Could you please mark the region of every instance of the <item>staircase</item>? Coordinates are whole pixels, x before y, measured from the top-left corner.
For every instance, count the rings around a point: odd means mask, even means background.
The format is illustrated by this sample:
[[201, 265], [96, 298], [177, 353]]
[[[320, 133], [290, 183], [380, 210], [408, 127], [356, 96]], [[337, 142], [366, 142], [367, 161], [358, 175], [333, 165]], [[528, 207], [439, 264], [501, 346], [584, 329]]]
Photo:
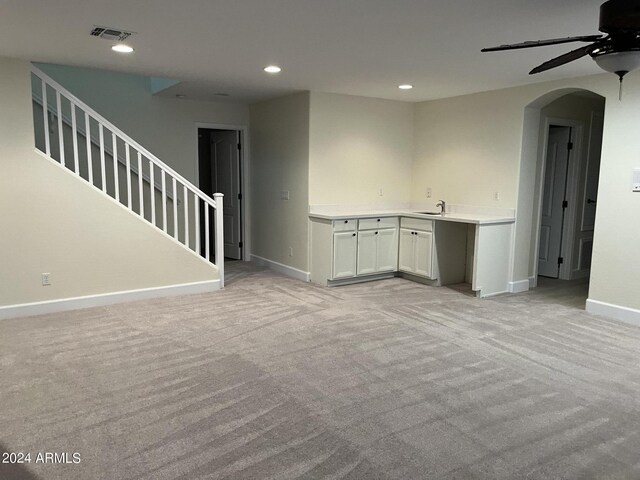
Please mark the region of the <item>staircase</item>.
[[32, 90], [36, 147], [47, 157], [65, 167], [70, 173], [87, 182], [113, 200], [162, 232], [184, 248], [191, 250], [216, 266], [220, 276], [220, 287], [224, 286], [223, 216], [222, 212], [223, 194], [215, 193], [212, 198], [203, 192], [39, 69], [32, 65]]

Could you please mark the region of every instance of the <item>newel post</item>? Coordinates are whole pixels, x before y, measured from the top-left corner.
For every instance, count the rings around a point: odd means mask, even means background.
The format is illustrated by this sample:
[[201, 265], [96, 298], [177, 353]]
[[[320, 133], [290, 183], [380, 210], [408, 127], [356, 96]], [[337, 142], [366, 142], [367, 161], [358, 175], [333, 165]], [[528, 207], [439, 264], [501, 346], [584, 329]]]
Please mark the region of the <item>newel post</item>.
[[215, 235], [215, 263], [218, 268], [220, 277], [220, 287], [224, 288], [224, 246], [223, 223], [223, 199], [224, 195], [221, 193], [214, 193], [213, 195], [216, 205], [214, 213]]

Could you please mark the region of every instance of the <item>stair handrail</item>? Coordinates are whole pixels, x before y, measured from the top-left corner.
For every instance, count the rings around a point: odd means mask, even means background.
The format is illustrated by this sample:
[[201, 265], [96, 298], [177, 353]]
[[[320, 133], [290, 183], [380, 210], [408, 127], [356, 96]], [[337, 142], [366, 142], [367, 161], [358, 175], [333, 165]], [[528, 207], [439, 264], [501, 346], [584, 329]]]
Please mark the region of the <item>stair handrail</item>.
[[[91, 118], [98, 124], [100, 134], [99, 145], [101, 152], [100, 164], [101, 168], [100, 180], [102, 191], [120, 204], [117, 169], [116, 165], [120, 160], [117, 151], [117, 138], [124, 142], [126, 153], [127, 190], [127, 205], [123, 205], [146, 220], [154, 226], [160, 229], [156, 221], [156, 212], [154, 199], [156, 187], [153, 171], [157, 168], [161, 173], [162, 230], [166, 235], [193, 252], [204, 257], [218, 267], [220, 287], [224, 287], [224, 265], [223, 208], [223, 193], [213, 193], [213, 199], [104, 117], [32, 63], [30, 72], [41, 82], [45, 145], [45, 153], [47, 157], [72, 170], [74, 174], [80, 176], [77, 137], [78, 132], [76, 120], [76, 109], [80, 110], [85, 118], [87, 130]], [[139, 167], [143, 158], [148, 161], [150, 169], [150, 210], [151, 220], [146, 218], [143, 203], [142, 183], [145, 176], [143, 170], [138, 170], [139, 183], [138, 188], [140, 203], [137, 213], [133, 206], [131, 174], [135, 169], [129, 159], [130, 148], [137, 152]], [[67, 166], [63, 149], [62, 130], [64, 113], [62, 109], [62, 97], [68, 101], [71, 108], [71, 119], [73, 134], [74, 164], [73, 168]], [[111, 154], [114, 160], [114, 197], [107, 193], [105, 170], [105, 144], [102, 133], [106, 129], [111, 133], [113, 141], [113, 150]], [[54, 158], [51, 148], [49, 132], [50, 123], [48, 116], [50, 112], [55, 112], [59, 130], [60, 146], [59, 159]], [[187, 192], [194, 197], [193, 210], [195, 217], [195, 232], [194, 247], [190, 242], [188, 217], [189, 213]], [[201, 233], [198, 209], [198, 199], [204, 203], [204, 245], [200, 240]], [[169, 233], [167, 197], [173, 204], [173, 235]], [[178, 183], [183, 187], [184, 208], [178, 209], [179, 200], [176, 189]], [[184, 234], [180, 240], [178, 230], [178, 214], [184, 214]], [[213, 209], [213, 226], [215, 230], [215, 238], [212, 246], [209, 229], [211, 225], [209, 207]], [[52, 88], [56, 98], [55, 109], [49, 105], [47, 87]], [[95, 187], [100, 188], [92, 181], [91, 158], [87, 152], [88, 181]], [[171, 190], [173, 197], [169, 196], [165, 181], [167, 175], [172, 182]], [[85, 134], [88, 148], [93, 141], [88, 131]], [[215, 261], [209, 257], [213, 245]]]
[[127, 143], [150, 160], [160, 168], [164, 170], [190, 189], [202, 200], [206, 202], [215, 209], [216, 207], [215, 199], [214, 201], [191, 182], [187, 180], [173, 169], [125, 133], [111, 122], [97, 112], [91, 107], [70, 92], [63, 86], [49, 76], [36, 66], [31, 64], [31, 72], [56, 90], [63, 91], [66, 98], [72, 101], [77, 106], [86, 111], [92, 117], [113, 133], [126, 140]]

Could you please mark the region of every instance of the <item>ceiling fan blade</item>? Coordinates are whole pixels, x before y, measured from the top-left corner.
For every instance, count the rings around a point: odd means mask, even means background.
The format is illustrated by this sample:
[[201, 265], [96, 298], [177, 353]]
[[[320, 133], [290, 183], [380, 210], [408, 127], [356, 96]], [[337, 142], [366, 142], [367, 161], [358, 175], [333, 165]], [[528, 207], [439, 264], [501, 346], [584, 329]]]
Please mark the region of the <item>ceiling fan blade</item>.
[[603, 45], [599, 41], [593, 44], [584, 46], [554, 58], [536, 67], [529, 72], [529, 74], [536, 74], [565, 64], [583, 57], [591, 53]]
[[575, 42], [592, 42], [601, 39], [604, 35], [599, 35], [580, 36], [552, 39], [533, 41], [526, 41], [521, 43], [502, 45], [496, 47], [484, 48], [480, 52], [486, 52], [508, 50], [529, 48]]

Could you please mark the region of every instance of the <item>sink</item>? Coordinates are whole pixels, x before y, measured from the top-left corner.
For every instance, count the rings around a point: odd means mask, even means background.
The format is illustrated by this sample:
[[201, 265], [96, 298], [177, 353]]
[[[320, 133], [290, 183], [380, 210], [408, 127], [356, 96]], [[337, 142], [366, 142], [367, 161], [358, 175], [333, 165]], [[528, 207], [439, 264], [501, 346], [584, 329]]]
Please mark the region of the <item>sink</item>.
[[425, 212], [413, 212], [418, 214], [433, 215], [441, 215], [441, 212], [436, 212], [429, 211]]

